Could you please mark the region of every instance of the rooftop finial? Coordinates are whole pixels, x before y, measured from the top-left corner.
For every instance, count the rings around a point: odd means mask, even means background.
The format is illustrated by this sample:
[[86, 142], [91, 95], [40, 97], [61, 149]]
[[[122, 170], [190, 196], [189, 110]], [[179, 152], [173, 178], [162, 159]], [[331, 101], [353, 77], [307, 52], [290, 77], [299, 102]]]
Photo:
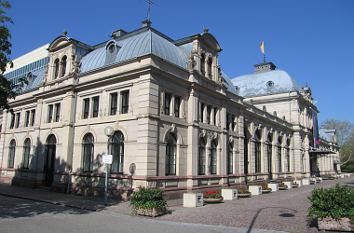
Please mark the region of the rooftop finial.
[[208, 33], [209, 29], [203, 25], [203, 31], [204, 33]]
[[147, 19], [146, 20], [151, 22], [151, 6], [155, 3], [151, 0], [146, 0], [147, 4], [148, 4], [147, 15]]
[[64, 30], [63, 33], [64, 36], [67, 36], [68, 33], [67, 30]]

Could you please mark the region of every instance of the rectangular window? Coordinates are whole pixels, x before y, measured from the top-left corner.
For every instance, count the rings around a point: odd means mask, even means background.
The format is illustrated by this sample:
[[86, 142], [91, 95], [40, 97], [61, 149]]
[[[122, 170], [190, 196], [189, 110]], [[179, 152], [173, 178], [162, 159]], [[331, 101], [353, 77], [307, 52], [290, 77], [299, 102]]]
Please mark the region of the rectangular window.
[[121, 114], [125, 114], [128, 113], [129, 107], [129, 90], [127, 90], [122, 92], [121, 93]]
[[60, 103], [56, 103], [58, 104], [55, 104], [55, 117], [54, 121], [57, 122], [59, 122], [60, 116]]
[[83, 100], [83, 118], [86, 119], [89, 117], [90, 100], [89, 98], [88, 98], [87, 98]]
[[53, 114], [53, 105], [49, 105], [48, 108], [48, 115], [47, 122], [50, 123], [52, 122]]
[[99, 109], [99, 96], [94, 97], [92, 98], [93, 104], [92, 117], [98, 117]]
[[204, 110], [205, 106], [204, 103], [201, 103], [201, 114], [200, 121], [203, 122], [204, 122]]
[[207, 107], [207, 120], [206, 118], [207, 122], [205, 123], [210, 124], [210, 119], [211, 111], [211, 107], [209, 104]]
[[26, 111], [25, 114], [25, 127], [28, 127], [29, 126], [29, 122], [30, 118], [29, 120], [30, 116], [30, 111]]
[[170, 115], [170, 106], [171, 98], [171, 94], [167, 93], [165, 93], [164, 104], [164, 114], [166, 115]]
[[216, 125], [218, 125], [217, 122], [217, 108], [214, 108], [214, 117], [213, 115], [214, 125], [218, 126]]
[[16, 117], [15, 128], [19, 128], [20, 120], [20, 113], [16, 113]]
[[181, 97], [176, 96], [175, 98], [174, 113], [175, 117], [180, 117], [180, 109], [181, 101]]
[[232, 131], [236, 130], [235, 129], [235, 115], [232, 115], [231, 117]]
[[117, 93], [111, 93], [110, 96], [110, 115], [116, 115], [117, 111], [117, 99], [118, 97]]
[[11, 118], [10, 129], [13, 129], [14, 128], [15, 120], [15, 114], [13, 113], [11, 113]]
[[226, 129], [229, 130], [230, 128], [230, 115], [231, 114], [227, 113], [226, 118]]
[[35, 122], [35, 111], [37, 110], [33, 109], [31, 111], [31, 119], [30, 126], [33, 126]]

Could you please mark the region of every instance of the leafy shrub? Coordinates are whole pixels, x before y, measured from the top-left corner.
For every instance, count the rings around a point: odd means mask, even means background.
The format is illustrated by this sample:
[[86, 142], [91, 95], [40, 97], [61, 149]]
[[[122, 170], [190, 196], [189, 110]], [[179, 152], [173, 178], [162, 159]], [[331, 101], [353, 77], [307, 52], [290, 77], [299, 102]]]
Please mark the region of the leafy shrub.
[[353, 222], [354, 218], [354, 189], [346, 186], [340, 186], [338, 183], [334, 188], [324, 189], [322, 188], [313, 190], [312, 194], [309, 198], [311, 205], [310, 209], [308, 214], [310, 218], [321, 218], [330, 217], [334, 219], [339, 219], [345, 217], [349, 217]]
[[159, 209], [165, 209], [167, 205], [167, 204], [163, 197], [163, 193], [162, 190], [155, 188], [148, 188], [142, 187], [136, 192], [134, 192], [130, 200], [130, 206], [131, 206], [133, 210], [142, 209], [154, 209], [152, 208]]

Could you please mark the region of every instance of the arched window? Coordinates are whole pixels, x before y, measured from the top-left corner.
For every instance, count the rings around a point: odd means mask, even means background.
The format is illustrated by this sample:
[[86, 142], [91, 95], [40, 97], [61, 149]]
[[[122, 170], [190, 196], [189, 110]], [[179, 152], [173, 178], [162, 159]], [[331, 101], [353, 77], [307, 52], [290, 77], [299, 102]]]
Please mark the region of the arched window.
[[54, 70], [53, 75], [54, 73], [54, 79], [58, 78], [59, 72], [59, 59], [57, 59], [59, 58], [55, 59], [54, 64]]
[[202, 53], [201, 56], [201, 65], [200, 63], [201, 69], [200, 70], [202, 75], [205, 76], [205, 62], [206, 58], [204, 53]]
[[94, 146], [94, 139], [92, 134], [90, 133], [89, 133], [84, 136], [82, 144], [82, 166], [83, 172], [88, 172], [92, 171], [93, 165]]
[[67, 58], [68, 57], [64, 55], [62, 58], [61, 63], [61, 77], [63, 77], [65, 75], [66, 71]]
[[46, 144], [46, 159], [44, 167], [45, 177], [45, 185], [47, 186], [51, 186], [53, 182], [54, 178], [55, 167], [56, 155], [56, 147], [57, 141], [55, 135], [51, 134], [47, 137]]
[[8, 164], [8, 168], [14, 168], [15, 153], [16, 147], [16, 142], [13, 138], [13, 141], [12, 139], [9, 145], [9, 149]]
[[113, 154], [113, 160], [111, 168], [111, 172], [116, 173], [123, 173], [124, 153], [124, 136], [120, 131], [116, 131], [113, 136], [112, 135], [109, 139], [109, 152], [112, 156]]
[[198, 175], [205, 175], [205, 155], [206, 157], [205, 150], [205, 143], [204, 139], [200, 139], [199, 144], [198, 161]]
[[278, 160], [278, 171], [281, 172], [283, 171], [282, 166], [282, 146], [281, 148], [282, 142], [282, 137], [278, 137], [278, 141], [277, 152], [278, 156], [277, 154]]
[[212, 78], [212, 61], [213, 63], [212, 57], [209, 57], [207, 63], [207, 67], [208, 77], [211, 78]]
[[228, 150], [228, 155], [227, 164], [228, 162], [227, 170], [228, 174], [233, 174], [233, 147], [232, 143], [229, 143]]
[[255, 135], [255, 149], [254, 153], [255, 163], [255, 173], [260, 173], [261, 171], [261, 141], [260, 143], [261, 138], [261, 134], [260, 130], [256, 130]]
[[267, 151], [268, 167], [268, 172], [270, 176], [269, 180], [270, 179], [272, 179], [272, 152], [273, 154], [272, 149], [273, 136], [270, 132], [268, 135], [268, 138]]
[[174, 135], [175, 134], [170, 133], [168, 139], [167, 138], [166, 151], [166, 165], [165, 174], [168, 175], [176, 175], [176, 139]]
[[28, 169], [29, 167], [30, 150], [31, 148], [31, 141], [28, 137], [24, 142], [23, 151], [23, 161], [22, 166], [24, 169]]
[[216, 174], [217, 162], [217, 149], [216, 142], [214, 140], [211, 142], [210, 155], [210, 174]]

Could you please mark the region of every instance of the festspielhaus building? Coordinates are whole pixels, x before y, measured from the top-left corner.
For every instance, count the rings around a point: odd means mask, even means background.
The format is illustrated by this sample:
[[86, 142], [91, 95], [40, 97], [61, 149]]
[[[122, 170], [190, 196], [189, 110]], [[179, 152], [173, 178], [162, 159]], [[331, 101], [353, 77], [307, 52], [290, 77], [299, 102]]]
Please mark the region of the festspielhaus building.
[[1, 133], [0, 144], [0, 182], [31, 186], [46, 186], [59, 190], [71, 190], [78, 193], [99, 194], [104, 184], [104, 155], [109, 154], [113, 155], [112, 163], [109, 167], [109, 191], [116, 195], [125, 195], [127, 191], [140, 186], [156, 186], [168, 192], [181, 192], [213, 187], [233, 186], [255, 179], [273, 179], [290, 176], [298, 179], [315, 175], [340, 173], [338, 148], [334, 130], [318, 129], [317, 124], [318, 109], [314, 104], [310, 87], [299, 87], [288, 73], [279, 69], [271, 62], [255, 65], [255, 72], [231, 79], [224, 73], [218, 60], [221, 48], [216, 38], [206, 30], [202, 33], [175, 40], [151, 27], [150, 21], [145, 21], [140, 29], [129, 32], [120, 29], [113, 32], [110, 40], [92, 46], [69, 37], [65, 34], [55, 38], [52, 42], [13, 60], [13, 64], [5, 73], [6, 78], [12, 82], [20, 95], [9, 101], [10, 109], [2, 110], [0, 114]]

